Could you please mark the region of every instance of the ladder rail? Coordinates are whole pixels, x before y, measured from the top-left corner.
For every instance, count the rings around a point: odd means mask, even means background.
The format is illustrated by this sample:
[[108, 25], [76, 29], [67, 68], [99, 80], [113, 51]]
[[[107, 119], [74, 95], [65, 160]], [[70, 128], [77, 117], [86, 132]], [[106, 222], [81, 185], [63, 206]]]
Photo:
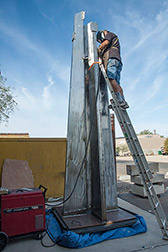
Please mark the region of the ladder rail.
[[[163, 229], [163, 234], [165, 235], [165, 231], [164, 230], [166, 227], [165, 225], [167, 220], [161, 204], [159, 204], [159, 200], [152, 183], [151, 180], [151, 175], [152, 175], [150, 170], [146, 159], [137, 137], [138, 136], [135, 136], [133, 132], [134, 130], [128, 128], [126, 131], [131, 138], [130, 141], [127, 141], [129, 148], [133, 150], [133, 155], [134, 161], [138, 169], [143, 182], [143, 184], [147, 193], [151, 206], [158, 221], [160, 225], [161, 229]], [[124, 115], [128, 113], [126, 111], [125, 112], [124, 110], [123, 113]], [[128, 115], [126, 115], [127, 117], [127, 121], [128, 119]], [[136, 138], [136, 142], [135, 140]], [[157, 204], [157, 208], [156, 206]]]
[[142, 179], [151, 207], [155, 215], [162, 232], [163, 236], [163, 239], [168, 239], [167, 226], [167, 219], [164, 211], [151, 181], [152, 176], [153, 177], [151, 172], [147, 161], [139, 141], [135, 131], [128, 114], [126, 110], [123, 110], [120, 106], [118, 101], [116, 98], [114, 91], [108, 78], [105, 70], [100, 58], [99, 57], [99, 62], [100, 62], [99, 66], [108, 87], [111, 93], [113, 99], [112, 103], [112, 107], [114, 111], [115, 112], [119, 123], [123, 132], [125, 138], [134, 160], [136, 166]]

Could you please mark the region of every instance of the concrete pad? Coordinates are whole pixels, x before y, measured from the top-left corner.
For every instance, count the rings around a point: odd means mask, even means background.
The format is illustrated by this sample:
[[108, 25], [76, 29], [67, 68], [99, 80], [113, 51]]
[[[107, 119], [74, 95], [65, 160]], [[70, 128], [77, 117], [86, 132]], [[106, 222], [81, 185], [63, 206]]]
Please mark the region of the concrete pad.
[[[127, 173], [127, 175], [133, 175], [131, 176], [139, 175], [139, 173], [138, 168], [134, 165], [136, 164], [132, 164], [130, 165], [126, 165]], [[149, 167], [152, 173], [160, 172], [159, 171], [159, 167], [158, 163], [154, 162], [148, 162]]]
[[[147, 197], [147, 194], [145, 189], [144, 186], [140, 185], [132, 184], [131, 187], [131, 191], [132, 193], [143, 197]], [[155, 191], [157, 195], [159, 195], [165, 192], [164, 185], [164, 184], [155, 184], [153, 185], [155, 190]]]
[[130, 179], [130, 176], [128, 175], [122, 175], [118, 177], [118, 180], [124, 181], [128, 181], [129, 183]]
[[[123, 200], [119, 199], [119, 206], [136, 213], [144, 217], [147, 223], [148, 231], [145, 233], [130, 237], [111, 240], [105, 241], [101, 243], [88, 247], [80, 249], [80, 252], [110, 252], [112, 251], [117, 252], [128, 252], [143, 251], [145, 250], [155, 252], [157, 251], [166, 252], [168, 251], [168, 241], [162, 240], [162, 234], [159, 226], [154, 215], [135, 206]], [[47, 249], [43, 247], [40, 242], [31, 238], [19, 238], [16, 240], [11, 241], [7, 247], [3, 252], [35, 252], [51, 251], [64, 252], [77, 252], [77, 249], [70, 249], [62, 247], [56, 245], [53, 247]], [[47, 245], [52, 245], [52, 243], [48, 237], [46, 236], [43, 242]]]
[[[152, 183], [162, 183], [164, 179], [164, 174], [153, 174], [153, 178], [151, 179]], [[136, 176], [131, 176], [131, 182], [135, 182], [134, 183], [139, 185], [143, 185], [143, 183], [140, 175]]]

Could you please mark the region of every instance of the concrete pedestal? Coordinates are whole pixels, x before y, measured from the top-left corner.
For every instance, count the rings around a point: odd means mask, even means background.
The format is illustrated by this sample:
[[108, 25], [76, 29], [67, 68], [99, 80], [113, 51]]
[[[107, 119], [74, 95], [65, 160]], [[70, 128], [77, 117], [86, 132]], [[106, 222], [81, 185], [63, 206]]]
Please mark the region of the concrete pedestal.
[[[144, 188], [142, 179], [140, 175], [139, 174], [138, 168], [133, 164], [131, 164], [126, 166], [127, 172], [127, 174], [131, 176], [131, 182], [135, 183], [131, 186], [131, 192], [136, 195], [142, 196], [143, 197], [147, 197], [147, 194], [145, 188]], [[149, 162], [148, 164], [150, 169], [152, 173], [153, 178], [151, 178], [151, 182], [152, 182], [157, 195], [159, 195], [165, 192], [163, 181], [164, 179], [164, 174], [158, 174], [155, 172], [159, 172], [159, 164], [155, 162]]]
[[[134, 176], [139, 175], [139, 173], [138, 168], [134, 165], [136, 164], [131, 164], [126, 166], [128, 176], [129, 175]], [[148, 162], [149, 167], [152, 173], [160, 172], [159, 171], [159, 167], [158, 163], [154, 162]]]
[[[147, 197], [147, 194], [145, 189], [144, 186], [140, 185], [133, 184], [132, 186], [131, 184], [131, 191], [132, 193], [143, 197]], [[153, 184], [156, 194], [159, 195], [163, 193], [164, 193], [164, 184]]]
[[[152, 173], [153, 177], [151, 180], [152, 183], [162, 183], [164, 179], [164, 174], [153, 174]], [[140, 176], [140, 175], [136, 176], [131, 176], [131, 182], [133, 182], [138, 185], [143, 185], [143, 182]]]

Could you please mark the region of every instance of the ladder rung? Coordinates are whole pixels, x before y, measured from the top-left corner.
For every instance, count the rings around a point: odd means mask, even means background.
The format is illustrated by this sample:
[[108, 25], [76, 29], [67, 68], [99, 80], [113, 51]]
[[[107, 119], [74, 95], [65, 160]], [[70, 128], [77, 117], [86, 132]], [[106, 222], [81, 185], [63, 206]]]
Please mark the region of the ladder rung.
[[150, 179], [153, 178], [152, 174], [150, 170], [151, 169], [147, 169], [147, 171], [146, 169], [144, 173], [148, 174], [149, 176], [150, 174]]
[[143, 153], [137, 153], [137, 156], [143, 156]]
[[157, 202], [155, 206], [155, 208], [157, 208], [159, 204], [159, 202]]
[[153, 186], [153, 185], [149, 179], [148, 181], [146, 181], [147, 186], [150, 191], [151, 189]]
[[148, 188], [148, 190], [151, 190], [153, 186], [151, 184]]
[[164, 219], [165, 220], [160, 219], [162, 220], [162, 224], [165, 229], [166, 224], [166, 220]]

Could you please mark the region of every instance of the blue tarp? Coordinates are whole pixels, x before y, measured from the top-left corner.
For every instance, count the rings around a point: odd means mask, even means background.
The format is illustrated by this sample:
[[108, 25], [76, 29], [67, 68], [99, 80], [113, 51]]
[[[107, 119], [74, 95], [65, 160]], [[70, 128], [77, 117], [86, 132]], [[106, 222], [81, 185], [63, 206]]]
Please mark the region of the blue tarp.
[[75, 232], [67, 231], [62, 231], [59, 224], [51, 210], [46, 213], [47, 232], [53, 242], [56, 243], [61, 246], [71, 248], [81, 248], [93, 245], [101, 242], [107, 240], [125, 237], [132, 236], [138, 234], [143, 233], [147, 231], [147, 228], [146, 223], [143, 217], [141, 216], [136, 215], [137, 221], [130, 227], [126, 227], [118, 228], [108, 231], [99, 232], [82, 234], [76, 234]]

